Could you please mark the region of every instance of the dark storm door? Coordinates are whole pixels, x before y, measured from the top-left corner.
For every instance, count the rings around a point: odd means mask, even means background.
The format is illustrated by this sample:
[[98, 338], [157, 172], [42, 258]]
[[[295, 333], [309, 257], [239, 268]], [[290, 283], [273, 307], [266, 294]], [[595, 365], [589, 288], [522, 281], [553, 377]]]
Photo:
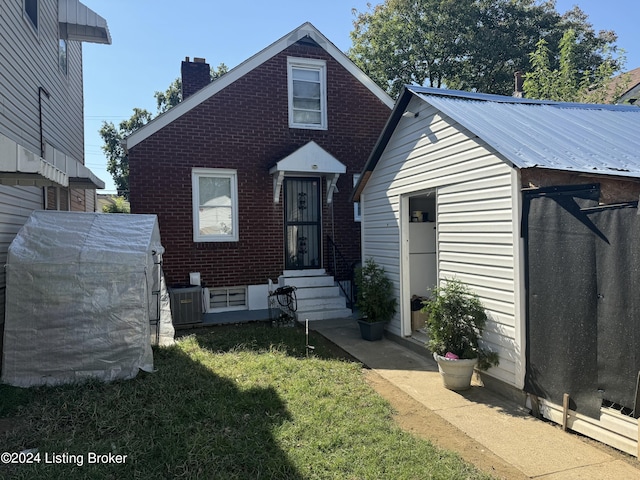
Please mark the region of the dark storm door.
[[294, 178], [285, 178], [284, 186], [285, 218], [285, 269], [300, 269], [319, 268], [321, 264], [321, 227], [320, 178]]

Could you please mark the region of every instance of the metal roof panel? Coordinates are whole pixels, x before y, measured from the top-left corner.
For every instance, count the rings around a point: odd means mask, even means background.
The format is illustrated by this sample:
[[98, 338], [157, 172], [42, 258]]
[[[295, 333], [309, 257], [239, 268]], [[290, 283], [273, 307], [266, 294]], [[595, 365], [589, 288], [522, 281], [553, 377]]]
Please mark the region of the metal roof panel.
[[409, 87], [412, 93], [433, 106], [488, 144], [519, 168], [536, 167], [589, 173], [636, 177], [640, 177], [640, 109], [636, 107], [536, 101], [491, 95], [477, 94], [451, 95], [446, 89], [436, 93], [429, 89]]

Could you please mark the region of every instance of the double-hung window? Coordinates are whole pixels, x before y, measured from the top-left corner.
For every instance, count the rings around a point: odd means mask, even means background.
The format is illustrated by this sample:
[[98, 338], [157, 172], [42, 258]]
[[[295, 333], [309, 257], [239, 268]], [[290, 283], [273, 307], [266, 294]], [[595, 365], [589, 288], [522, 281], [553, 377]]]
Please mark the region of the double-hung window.
[[326, 62], [321, 60], [295, 58], [289, 57], [288, 62], [288, 84], [289, 106], [289, 127], [294, 128], [317, 129], [327, 129], [326, 71]]
[[221, 242], [238, 241], [238, 209], [237, 186], [237, 174], [236, 170], [196, 168], [192, 170], [193, 229], [194, 242]]

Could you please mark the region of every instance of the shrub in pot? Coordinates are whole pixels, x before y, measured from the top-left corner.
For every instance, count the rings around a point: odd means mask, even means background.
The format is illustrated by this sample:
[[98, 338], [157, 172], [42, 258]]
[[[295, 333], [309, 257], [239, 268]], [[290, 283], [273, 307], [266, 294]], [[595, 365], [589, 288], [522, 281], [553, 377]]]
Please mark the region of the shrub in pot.
[[367, 340], [378, 340], [382, 338], [385, 324], [392, 318], [396, 311], [396, 300], [393, 294], [393, 285], [385, 273], [384, 268], [376, 263], [374, 259], [370, 258], [365, 261], [364, 265], [356, 270], [355, 282], [357, 289], [357, 298], [356, 305], [360, 314], [359, 323], [362, 337]]
[[[434, 289], [434, 294], [431, 300], [425, 303], [422, 311], [428, 315], [426, 325], [429, 337], [427, 345], [437, 362], [446, 387], [455, 390], [462, 390], [470, 387], [471, 378], [475, 365], [481, 370], [485, 370], [492, 366], [497, 366], [499, 362], [497, 353], [481, 348], [479, 342], [487, 320], [486, 312], [478, 296], [474, 293], [464, 284], [455, 279], [448, 280], [444, 286]], [[448, 373], [450, 369], [461, 370], [465, 367], [463, 372]]]

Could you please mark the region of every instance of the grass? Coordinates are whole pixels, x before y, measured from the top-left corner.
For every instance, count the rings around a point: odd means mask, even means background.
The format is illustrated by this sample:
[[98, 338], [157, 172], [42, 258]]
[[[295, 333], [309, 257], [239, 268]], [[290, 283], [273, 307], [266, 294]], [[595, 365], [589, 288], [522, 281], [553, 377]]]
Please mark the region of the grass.
[[[0, 413], [20, 418], [20, 428], [0, 434], [0, 451], [17, 452], [36, 448], [42, 463], [30, 465], [0, 465], [0, 477], [23, 479], [138, 478], [279, 479], [489, 479], [451, 452], [446, 452], [399, 429], [393, 422], [391, 407], [364, 380], [360, 364], [335, 356], [335, 349], [320, 337], [311, 337], [316, 350], [307, 358], [303, 328], [276, 328], [255, 324], [220, 328], [180, 338], [175, 346], [154, 350], [156, 373], [140, 375], [133, 380], [106, 384], [94, 382], [79, 385], [23, 390], [0, 384]], [[122, 464], [88, 464], [89, 453], [128, 455]], [[52, 460], [54, 453], [69, 464], [45, 464], [45, 453]]]

